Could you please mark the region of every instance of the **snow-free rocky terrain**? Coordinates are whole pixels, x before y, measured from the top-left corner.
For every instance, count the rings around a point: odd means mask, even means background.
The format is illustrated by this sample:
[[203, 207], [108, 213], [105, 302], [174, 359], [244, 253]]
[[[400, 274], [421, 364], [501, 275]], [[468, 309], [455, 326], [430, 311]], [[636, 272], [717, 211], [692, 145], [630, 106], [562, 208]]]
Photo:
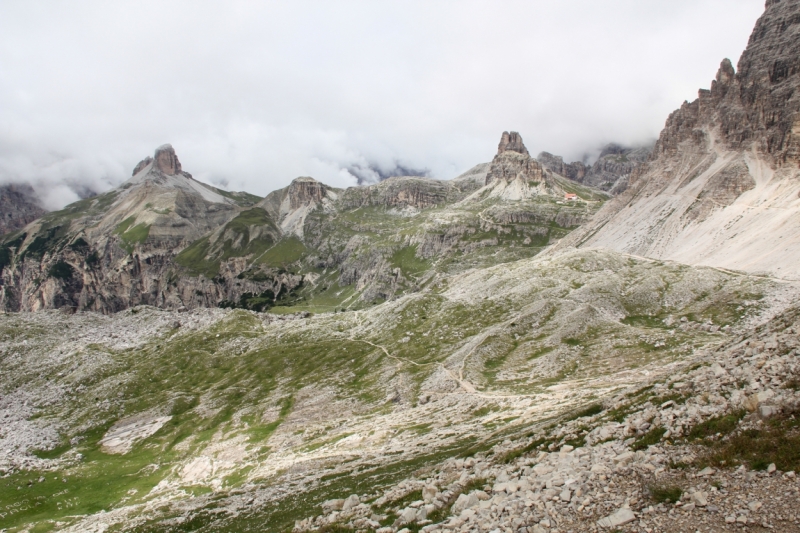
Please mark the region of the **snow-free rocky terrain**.
[[11, 532], [475, 532], [503, 533], [800, 531], [800, 284], [794, 250], [797, 231], [798, 114], [800, 0], [769, 0], [736, 71], [726, 60], [711, 88], [673, 114], [646, 162], [630, 165], [644, 153], [608, 153], [592, 175], [617, 197], [569, 179], [577, 167], [552, 156], [531, 157], [517, 132], [504, 132], [495, 158], [448, 182], [408, 176], [343, 191], [305, 177], [263, 198], [216, 189], [193, 180], [168, 144], [141, 162], [122, 187], [41, 217], [1, 240], [0, 336], [0, 531]]

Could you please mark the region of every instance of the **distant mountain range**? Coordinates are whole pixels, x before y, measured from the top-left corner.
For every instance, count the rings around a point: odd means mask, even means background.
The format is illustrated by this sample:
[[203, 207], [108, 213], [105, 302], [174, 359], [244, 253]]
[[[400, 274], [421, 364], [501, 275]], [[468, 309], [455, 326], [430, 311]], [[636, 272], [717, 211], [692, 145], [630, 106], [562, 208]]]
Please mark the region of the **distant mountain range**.
[[[304, 176], [263, 199], [246, 193], [230, 193], [196, 181], [183, 169], [171, 145], [162, 146], [135, 167], [132, 177], [116, 189], [47, 214], [4, 238], [0, 251], [2, 274], [0, 306], [9, 311], [61, 308], [115, 312], [141, 303], [171, 309], [224, 306], [263, 310], [275, 307], [323, 310], [358, 307], [382, 301], [433, 282], [439, 273], [528, 257], [587, 221], [608, 197], [606, 193], [578, 184], [542, 166], [528, 154], [518, 133], [505, 133], [493, 162], [483, 164], [448, 182], [421, 177], [393, 177], [369, 186], [336, 189]], [[567, 192], [575, 199], [565, 201]]]

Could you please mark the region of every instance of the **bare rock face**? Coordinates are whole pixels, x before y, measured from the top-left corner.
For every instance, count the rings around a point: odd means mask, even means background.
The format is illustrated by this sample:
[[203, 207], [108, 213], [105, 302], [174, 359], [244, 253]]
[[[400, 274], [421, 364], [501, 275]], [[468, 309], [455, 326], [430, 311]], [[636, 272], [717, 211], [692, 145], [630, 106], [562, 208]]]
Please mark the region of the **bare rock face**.
[[169, 144], [165, 144], [156, 149], [154, 157], [155, 168], [167, 175], [175, 175], [181, 172], [181, 165], [176, 155], [173, 147]]
[[315, 203], [320, 204], [325, 196], [327, 188], [325, 185], [310, 177], [297, 177], [290, 185], [288, 189], [288, 197], [291, 209], [297, 209]]
[[347, 208], [357, 208], [362, 206], [405, 207], [411, 207], [419, 209], [431, 208], [452, 200], [458, 195], [458, 191], [449, 183], [426, 178], [414, 177], [393, 177], [376, 184], [365, 187], [352, 187], [343, 192], [341, 196], [341, 205]]
[[511, 151], [526, 155], [529, 155], [528, 151], [524, 145], [521, 137], [518, 132], [503, 132], [498, 148], [498, 155], [504, 152]]
[[256, 205], [266, 211], [272, 219], [279, 223], [282, 232], [286, 234], [294, 234], [302, 239], [304, 232], [305, 222], [308, 215], [320, 208], [330, 210], [337, 197], [336, 193], [332, 188], [309, 177], [298, 177], [287, 187], [272, 192]]
[[543, 167], [557, 173], [574, 181], [583, 183], [584, 178], [589, 168], [582, 162], [565, 163], [562, 157], [554, 155], [548, 152], [541, 152], [536, 157]]
[[33, 189], [30, 185], [24, 184], [11, 184], [0, 187], [0, 235], [11, 232], [24, 227], [31, 222], [44, 215], [47, 211], [41, 207]]
[[494, 158], [487, 173], [485, 182], [487, 185], [494, 181], [500, 180], [508, 182], [518, 179], [528, 182], [543, 182], [543, 170], [539, 162], [532, 158], [525, 147], [520, 136], [517, 132], [503, 132], [497, 154]]
[[627, 186], [628, 179], [635, 170], [646, 161], [652, 150], [651, 146], [637, 147], [627, 147], [612, 143], [603, 147], [599, 157], [591, 166], [579, 161], [565, 163], [562, 157], [543, 152], [537, 155], [537, 159], [545, 168], [577, 182], [614, 193], [622, 192]]
[[728, 59], [723, 60], [709, 90], [700, 90], [697, 100], [685, 103], [670, 115], [648, 160], [631, 172], [627, 191], [604, 206], [592, 223], [571, 235], [560, 245], [599, 246], [639, 255], [770, 274], [793, 279], [800, 279], [800, 235], [795, 231], [800, 224], [800, 24], [800, 0], [768, 0], [764, 14], [758, 20], [736, 70]]
[[719, 140], [727, 149], [739, 151], [755, 149], [775, 167], [791, 166], [797, 168], [800, 164], [800, 94], [797, 90], [800, 85], [800, 3], [795, 0], [769, 0], [764, 15], [757, 22], [735, 73], [731, 60], [723, 60], [710, 90], [700, 90], [698, 99], [691, 103], [686, 103], [670, 116], [656, 146], [656, 157], [675, 153], [680, 143], [688, 141], [700, 146], [708, 140], [702, 129], [712, 124], [719, 135]]
[[153, 162], [153, 158], [149, 156], [147, 156], [147, 157], [138, 163], [135, 167], [132, 173], [132, 176], [134, 176], [149, 165], [149, 164]]

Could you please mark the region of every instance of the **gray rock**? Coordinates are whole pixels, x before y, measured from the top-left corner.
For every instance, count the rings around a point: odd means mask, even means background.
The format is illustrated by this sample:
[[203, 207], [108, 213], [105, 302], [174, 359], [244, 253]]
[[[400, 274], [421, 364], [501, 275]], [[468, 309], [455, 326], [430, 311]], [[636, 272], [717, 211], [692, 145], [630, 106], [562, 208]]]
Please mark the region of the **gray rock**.
[[633, 512], [628, 508], [622, 508], [610, 515], [597, 521], [597, 526], [605, 528], [611, 528], [620, 526], [626, 524], [635, 520], [636, 518]]
[[360, 504], [360, 498], [356, 495], [352, 495], [345, 499], [341, 508], [342, 511], [348, 511]]

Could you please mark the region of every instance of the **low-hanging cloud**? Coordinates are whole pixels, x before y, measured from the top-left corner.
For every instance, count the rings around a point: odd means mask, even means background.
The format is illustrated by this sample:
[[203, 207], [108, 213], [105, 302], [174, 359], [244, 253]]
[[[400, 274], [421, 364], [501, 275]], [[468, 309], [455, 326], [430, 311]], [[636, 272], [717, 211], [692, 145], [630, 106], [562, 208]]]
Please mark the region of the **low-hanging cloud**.
[[640, 144], [655, 139], [669, 112], [709, 84], [724, 56], [736, 61], [763, 6], [763, 0], [626, 0], [383, 2], [352, 1], [214, 2], [185, 0], [129, 2], [81, 1], [66, 3], [9, 0], [0, 5], [0, 183], [26, 181], [34, 185], [50, 208], [60, 207], [86, 194], [103, 191], [126, 180], [136, 163], [166, 141], [174, 145], [185, 169], [201, 180], [263, 195], [304, 174], [336, 186], [350, 186], [403, 172], [450, 178], [492, 157], [502, 130], [519, 130], [532, 154], [544, 150], [577, 160], [607, 142]]

